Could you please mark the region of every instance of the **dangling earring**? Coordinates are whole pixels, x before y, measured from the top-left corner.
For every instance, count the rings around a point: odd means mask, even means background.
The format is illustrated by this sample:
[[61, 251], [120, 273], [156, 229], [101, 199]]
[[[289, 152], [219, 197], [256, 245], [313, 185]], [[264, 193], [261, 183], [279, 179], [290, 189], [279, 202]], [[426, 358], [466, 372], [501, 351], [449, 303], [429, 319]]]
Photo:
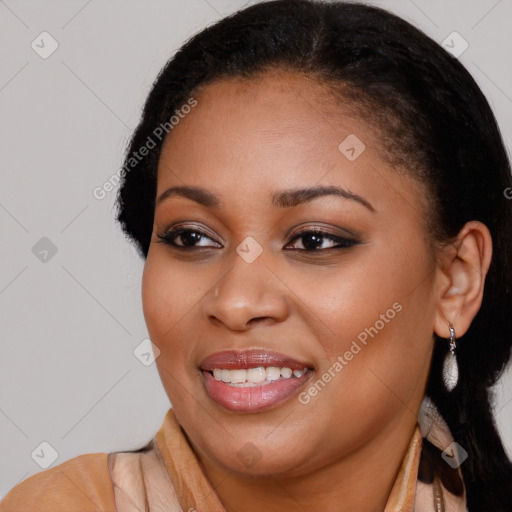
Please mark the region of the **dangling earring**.
[[443, 381], [447, 390], [450, 392], [454, 389], [457, 384], [458, 380], [458, 366], [455, 354], [455, 332], [453, 327], [451, 323], [449, 323], [450, 335], [449, 343], [450, 343], [449, 351], [446, 355], [444, 360], [443, 369]]

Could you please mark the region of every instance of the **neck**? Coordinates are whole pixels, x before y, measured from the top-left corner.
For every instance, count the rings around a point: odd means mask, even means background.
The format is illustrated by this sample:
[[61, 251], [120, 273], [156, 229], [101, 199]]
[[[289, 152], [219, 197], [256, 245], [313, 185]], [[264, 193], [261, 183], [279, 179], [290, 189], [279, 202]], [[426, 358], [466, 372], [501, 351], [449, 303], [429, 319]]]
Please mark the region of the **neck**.
[[226, 511], [262, 512], [279, 512], [286, 509], [311, 510], [335, 510], [339, 512], [352, 512], [356, 510], [364, 510], [368, 512], [383, 512], [416, 426], [417, 419], [407, 410], [399, 421], [388, 425], [359, 449], [327, 465], [300, 476], [289, 478], [269, 475], [265, 477], [247, 477], [228, 472], [204, 455], [199, 456], [203, 468]]

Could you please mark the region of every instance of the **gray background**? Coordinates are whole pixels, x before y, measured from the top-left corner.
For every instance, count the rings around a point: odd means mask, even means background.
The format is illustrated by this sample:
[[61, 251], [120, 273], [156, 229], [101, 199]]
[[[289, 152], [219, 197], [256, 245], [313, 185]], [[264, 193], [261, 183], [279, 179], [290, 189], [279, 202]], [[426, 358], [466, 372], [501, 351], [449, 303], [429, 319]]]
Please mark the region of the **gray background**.
[[[0, 105], [1, 111], [0, 132], [1, 175], [0, 188], [0, 342], [0, 499], [21, 480], [43, 469], [32, 452], [51, 455], [51, 449], [39, 443], [46, 441], [59, 453], [51, 467], [83, 453], [136, 449], [149, 441], [161, 424], [169, 405], [154, 364], [145, 367], [134, 355], [133, 351], [147, 336], [139, 293], [143, 262], [121, 234], [114, 220], [115, 189], [102, 200], [94, 199], [93, 190], [102, 185], [120, 168], [124, 151], [152, 81], [167, 59], [189, 36], [223, 16], [252, 2], [225, 0], [122, 1], [118, 0], [40, 1], [0, 0]], [[470, 44], [460, 58], [482, 88], [493, 108], [510, 149], [512, 132], [512, 68], [510, 64], [512, 5], [511, 0], [474, 1], [393, 0], [372, 2], [398, 13], [440, 43], [455, 30]], [[512, 376], [510, 370], [497, 386], [496, 416], [508, 450], [512, 456]], [[49, 40], [42, 44], [38, 36], [45, 30], [58, 42], [58, 49], [45, 60], [31, 48], [32, 40], [49, 49]], [[33, 247], [46, 248], [45, 236], [58, 250], [41, 261], [44, 253], [34, 254]]]

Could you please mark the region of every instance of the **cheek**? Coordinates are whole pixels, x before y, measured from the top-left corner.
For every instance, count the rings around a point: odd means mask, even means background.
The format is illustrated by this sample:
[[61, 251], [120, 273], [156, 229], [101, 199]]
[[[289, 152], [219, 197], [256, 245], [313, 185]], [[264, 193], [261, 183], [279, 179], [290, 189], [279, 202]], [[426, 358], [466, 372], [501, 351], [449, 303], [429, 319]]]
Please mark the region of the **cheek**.
[[340, 399], [356, 410], [371, 407], [379, 408], [379, 403], [392, 402], [408, 402], [418, 391], [427, 375], [432, 345], [432, 320], [434, 312], [434, 302], [431, 295], [434, 275], [423, 247], [420, 243], [386, 248], [376, 241], [374, 246], [347, 266], [347, 272], [342, 268], [327, 279], [315, 280], [307, 277], [297, 281], [297, 295], [304, 298], [304, 302], [315, 315], [310, 315], [316, 331], [326, 333], [320, 338], [324, 355], [321, 372], [327, 372], [326, 379], [334, 382], [331, 388], [344, 397]]
[[143, 312], [149, 334], [153, 342], [158, 342], [163, 330], [164, 317], [172, 320], [171, 316], [175, 310], [172, 303], [173, 294], [168, 292], [170, 291], [168, 279], [161, 275], [162, 269], [157, 258], [153, 257], [150, 249], [144, 268], [141, 287]]
[[[332, 358], [350, 349], [351, 340], [358, 339], [363, 343], [379, 335], [385, 336], [393, 331], [404, 316], [402, 312], [407, 302], [407, 310], [411, 309], [411, 299], [424, 301], [425, 297], [410, 294], [425, 277], [426, 270], [420, 268], [421, 260], [411, 260], [408, 252], [402, 253], [386, 250], [377, 242], [371, 247], [366, 247], [351, 256], [335, 270], [331, 269], [323, 275], [319, 273], [305, 273], [301, 276], [289, 277], [294, 293], [304, 305], [302, 317], [309, 319], [310, 327], [318, 333], [324, 332], [319, 338], [327, 355]], [[410, 261], [417, 261], [418, 265], [413, 265]]]
[[[187, 290], [186, 286], [191, 287], [190, 283], [186, 279], [183, 272], [177, 272], [173, 266], [165, 263], [165, 258], [156, 257], [148, 254], [144, 269], [141, 288], [143, 312], [150, 339], [160, 349], [160, 355], [155, 361], [162, 379], [165, 383], [168, 375], [181, 374], [185, 371], [180, 368], [188, 358], [187, 346], [190, 349], [191, 343], [179, 342], [195, 334], [192, 332], [185, 332], [186, 317], [191, 311], [194, 305], [195, 293]], [[194, 290], [193, 284], [191, 290]]]
[[141, 286], [143, 311], [149, 334], [153, 341], [158, 341], [164, 346], [175, 337], [176, 330], [179, 326], [180, 320], [184, 319], [192, 310], [199, 300], [201, 289], [194, 281], [194, 275], [182, 270], [179, 265], [169, 263], [165, 257], [150, 249], [144, 268]]
[[146, 324], [150, 339], [159, 349], [160, 353], [155, 362], [164, 388], [173, 406], [179, 408], [180, 404], [188, 394], [183, 395], [183, 383], [192, 377], [189, 366], [191, 359], [191, 351], [194, 345], [193, 336], [197, 334], [190, 327], [190, 323], [187, 316], [193, 314], [193, 309], [199, 298], [199, 287], [191, 281], [191, 276], [178, 269], [176, 265], [170, 265], [165, 257], [150, 250], [144, 268], [141, 287], [143, 311]]

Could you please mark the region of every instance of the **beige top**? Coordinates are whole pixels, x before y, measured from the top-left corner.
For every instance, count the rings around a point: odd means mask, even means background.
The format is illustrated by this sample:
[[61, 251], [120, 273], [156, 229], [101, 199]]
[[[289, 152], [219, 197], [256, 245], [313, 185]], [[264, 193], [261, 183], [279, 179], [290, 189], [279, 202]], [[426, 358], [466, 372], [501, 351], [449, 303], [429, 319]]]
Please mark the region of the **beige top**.
[[[13, 488], [0, 504], [0, 512], [83, 512], [87, 511], [116, 512], [226, 512], [205, 474], [171, 407], [167, 413], [161, 427], [152, 440], [142, 451], [85, 454], [76, 457], [51, 468], [31, 476]], [[458, 496], [448, 491], [440, 476], [435, 476], [430, 484], [417, 480], [419, 469], [428, 481], [435, 473], [436, 464], [447, 464], [439, 455], [453, 441], [445, 424], [423, 407], [420, 417], [397, 475], [384, 512], [466, 512], [465, 492]], [[451, 475], [452, 482], [460, 480], [460, 467], [446, 472], [446, 466], [441, 473]], [[432, 445], [421, 440], [424, 435]], [[454, 490], [453, 482], [447, 486]]]

